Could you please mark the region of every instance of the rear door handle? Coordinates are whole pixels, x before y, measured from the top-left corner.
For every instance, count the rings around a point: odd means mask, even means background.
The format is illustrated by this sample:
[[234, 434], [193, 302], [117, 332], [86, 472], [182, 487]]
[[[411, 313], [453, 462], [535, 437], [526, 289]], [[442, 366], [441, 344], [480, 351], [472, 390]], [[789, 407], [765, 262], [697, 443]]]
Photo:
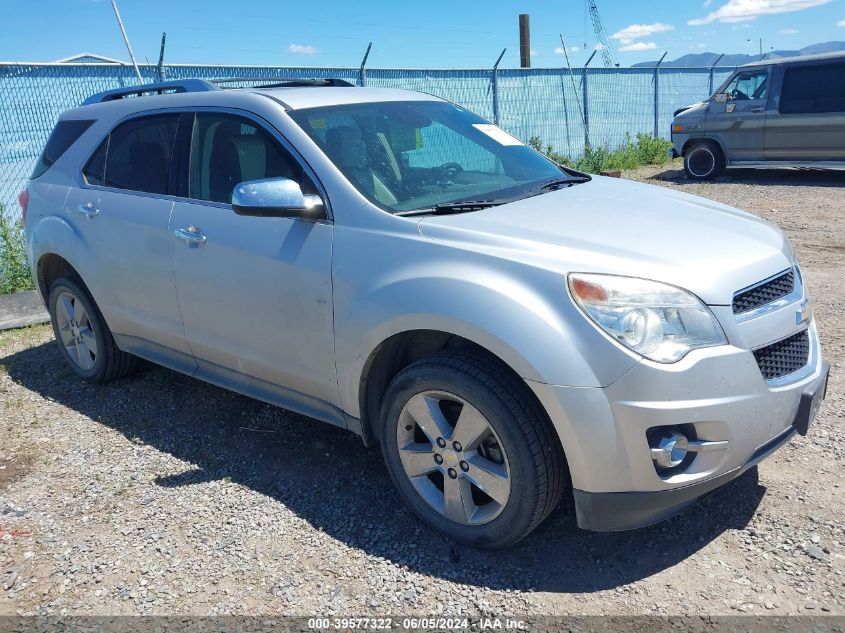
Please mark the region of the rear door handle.
[[173, 232], [174, 236], [186, 242], [190, 246], [201, 246], [205, 244], [207, 240], [207, 238], [198, 227], [192, 225], [186, 228], [175, 229]]
[[91, 201], [86, 204], [81, 204], [76, 207], [76, 211], [84, 215], [89, 218], [92, 218], [99, 214], [99, 210]]

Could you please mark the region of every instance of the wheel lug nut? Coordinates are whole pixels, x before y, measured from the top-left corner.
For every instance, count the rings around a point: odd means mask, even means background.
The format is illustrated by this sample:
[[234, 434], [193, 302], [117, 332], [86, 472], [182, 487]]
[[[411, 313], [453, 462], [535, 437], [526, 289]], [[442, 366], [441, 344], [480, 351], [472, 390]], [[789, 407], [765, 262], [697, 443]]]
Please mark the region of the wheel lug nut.
[[469, 469], [469, 464], [465, 461], [462, 460], [460, 463], [460, 467], [462, 471], [467, 472]]
[[453, 441], [453, 449], [457, 452], [461, 452], [462, 450], [462, 446], [459, 442], [455, 441], [454, 443]]
[[443, 457], [439, 454], [435, 454], [434, 456], [434, 460], [438, 465], [443, 463]]
[[436, 441], [437, 445], [441, 448], [445, 448], [446, 444], [446, 440], [441, 437], [438, 437]]
[[448, 474], [451, 479], [456, 479], [457, 477], [457, 473], [454, 469], [450, 468], [449, 470], [448, 468]]

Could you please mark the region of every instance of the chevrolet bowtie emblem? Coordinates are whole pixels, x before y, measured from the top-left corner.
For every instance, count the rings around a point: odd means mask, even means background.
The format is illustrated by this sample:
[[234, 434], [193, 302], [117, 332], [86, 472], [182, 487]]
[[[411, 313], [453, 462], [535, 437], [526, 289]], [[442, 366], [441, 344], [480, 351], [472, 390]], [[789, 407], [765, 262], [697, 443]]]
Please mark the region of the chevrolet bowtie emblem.
[[812, 304], [810, 299], [805, 299], [800, 305], [800, 309], [797, 311], [795, 316], [796, 320], [796, 325], [799, 325], [805, 322], [809, 322], [812, 318], [813, 314]]

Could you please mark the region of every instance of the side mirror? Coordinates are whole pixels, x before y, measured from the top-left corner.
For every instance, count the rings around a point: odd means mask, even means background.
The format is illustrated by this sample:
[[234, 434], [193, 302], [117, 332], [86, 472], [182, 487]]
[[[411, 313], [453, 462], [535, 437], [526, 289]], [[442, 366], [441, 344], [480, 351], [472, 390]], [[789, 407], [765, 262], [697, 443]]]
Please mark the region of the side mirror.
[[232, 196], [232, 208], [237, 215], [264, 217], [288, 217], [315, 220], [325, 219], [325, 210], [323, 202], [318, 195], [303, 194], [299, 184], [289, 179], [280, 177], [242, 182], [235, 187]]
[[718, 93], [714, 95], [714, 102], [719, 103], [727, 103], [728, 99], [728, 94], [726, 93]]

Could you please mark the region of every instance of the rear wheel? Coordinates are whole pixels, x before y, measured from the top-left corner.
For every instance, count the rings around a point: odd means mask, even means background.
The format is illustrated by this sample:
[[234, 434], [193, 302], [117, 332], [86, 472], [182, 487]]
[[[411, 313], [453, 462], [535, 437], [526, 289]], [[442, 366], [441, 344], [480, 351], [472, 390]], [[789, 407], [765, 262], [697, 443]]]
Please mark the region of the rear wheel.
[[527, 393], [527, 387], [495, 363], [474, 354], [451, 352], [420, 360], [398, 374], [387, 389], [382, 417], [381, 445], [390, 474], [408, 506], [425, 522], [460, 543], [491, 549], [509, 546], [529, 534], [557, 506], [566, 477], [562, 451], [546, 415]]
[[92, 383], [104, 383], [126, 375], [136, 369], [138, 358], [118, 349], [113, 337], [98, 308], [88, 292], [76, 278], [62, 277], [53, 283], [50, 290], [48, 305], [55, 336], [62, 354], [71, 369], [82, 379]]
[[684, 168], [688, 177], [694, 180], [711, 180], [715, 178], [723, 172], [725, 167], [725, 161], [724, 156], [720, 148], [716, 144], [709, 142], [700, 142], [694, 144], [685, 151], [684, 156]]

